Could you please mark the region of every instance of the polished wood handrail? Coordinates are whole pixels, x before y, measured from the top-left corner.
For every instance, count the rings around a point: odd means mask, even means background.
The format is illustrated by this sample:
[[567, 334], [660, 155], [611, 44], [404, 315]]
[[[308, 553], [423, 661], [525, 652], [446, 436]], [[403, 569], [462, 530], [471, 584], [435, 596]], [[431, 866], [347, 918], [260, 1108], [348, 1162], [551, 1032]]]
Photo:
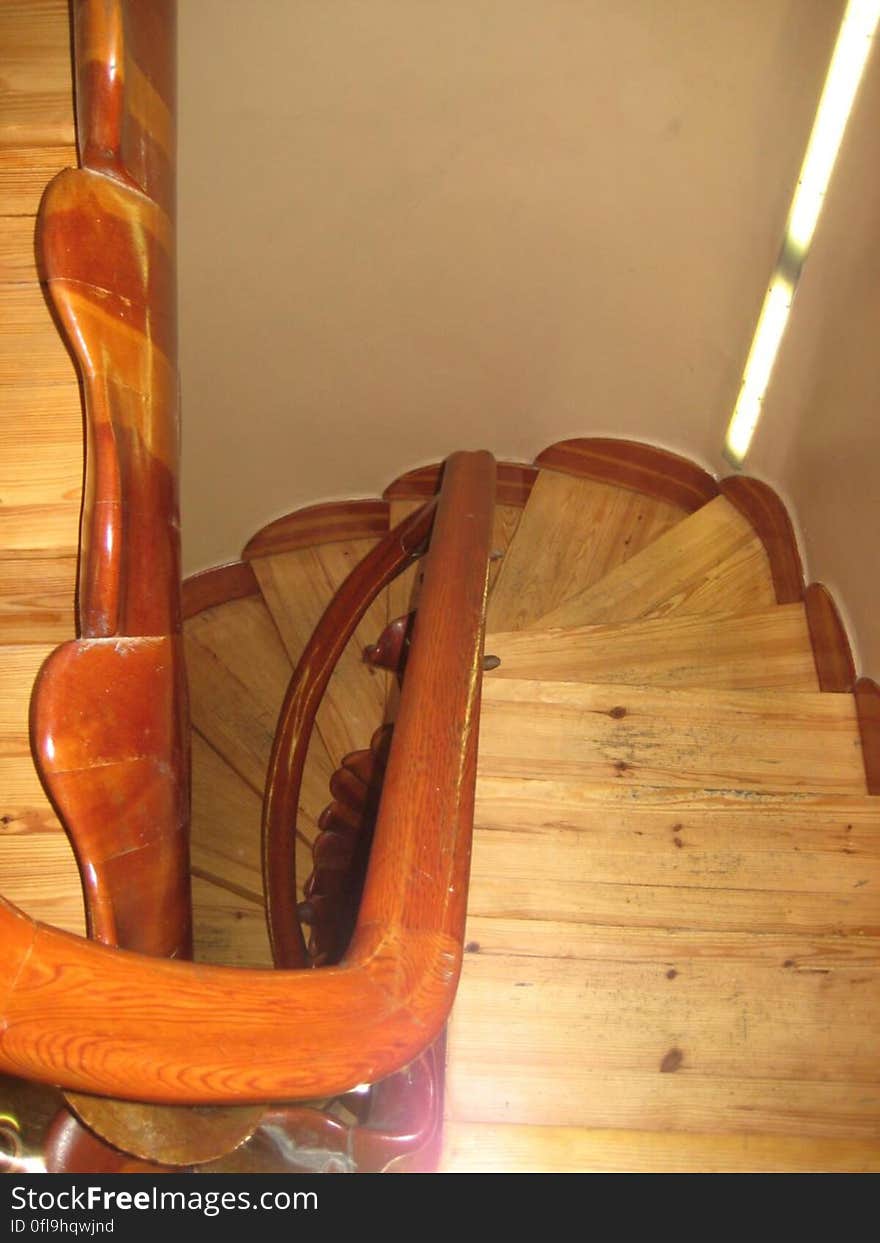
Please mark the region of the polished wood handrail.
[[389, 532], [348, 575], [324, 612], [302, 654], [289, 683], [281, 709], [269, 763], [263, 810], [263, 878], [267, 921], [274, 962], [279, 967], [302, 967], [310, 965], [296, 911], [295, 832], [301, 785], [316, 715], [334, 668], [360, 622], [379, 593], [420, 554], [430, 534], [437, 502], [435, 497]]
[[488, 453], [452, 455], [439, 507], [362, 904], [352, 943], [341, 964], [318, 972], [241, 970], [168, 961], [99, 945], [38, 924], [7, 903], [0, 903], [0, 930], [5, 950], [0, 969], [0, 1069], [70, 1089], [136, 1100], [196, 1104], [259, 1102], [333, 1095], [392, 1074], [422, 1052], [440, 1032], [453, 1001], [461, 965], [471, 844], [486, 588], [494, 502], [494, 461]]
[[105, 943], [156, 955], [182, 957], [191, 952], [187, 695], [181, 636], [174, 198], [175, 0], [73, 0], [74, 56], [79, 167], [63, 171], [46, 187], [37, 221], [37, 251], [47, 293], [82, 380], [86, 435], [86, 471], [81, 529], [78, 601], [78, 639], [57, 648], [39, 673], [31, 700], [31, 741], [37, 769], [74, 846], [82, 880], [89, 934]]

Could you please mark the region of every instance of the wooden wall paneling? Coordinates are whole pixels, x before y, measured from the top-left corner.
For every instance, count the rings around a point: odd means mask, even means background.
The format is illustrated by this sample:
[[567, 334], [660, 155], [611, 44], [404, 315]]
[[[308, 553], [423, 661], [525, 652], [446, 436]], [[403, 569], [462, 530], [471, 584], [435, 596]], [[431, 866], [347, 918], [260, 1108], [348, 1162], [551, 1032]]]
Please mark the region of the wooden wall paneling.
[[0, 45], [3, 49], [4, 73], [3, 107], [0, 111], [0, 147], [70, 147], [74, 141], [74, 122], [72, 76], [70, 62], [70, 19], [66, 0], [17, 0], [0, 7]]

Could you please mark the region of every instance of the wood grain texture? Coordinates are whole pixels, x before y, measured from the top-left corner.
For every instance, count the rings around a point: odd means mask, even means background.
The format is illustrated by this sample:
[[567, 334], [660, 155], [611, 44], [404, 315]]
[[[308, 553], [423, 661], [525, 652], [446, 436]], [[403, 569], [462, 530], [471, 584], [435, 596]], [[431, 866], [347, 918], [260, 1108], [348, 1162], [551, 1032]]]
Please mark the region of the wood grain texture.
[[590, 1128], [447, 1122], [439, 1171], [446, 1173], [664, 1173], [774, 1173], [880, 1172], [880, 1153], [874, 1141], [752, 1134], [661, 1132]]
[[[538, 472], [535, 467], [525, 463], [497, 461], [496, 504], [521, 508], [525, 505]], [[427, 499], [437, 493], [444, 464], [436, 463], [413, 469], [395, 479], [382, 493], [386, 500], [404, 500]]]
[[[77, 160], [76, 148], [73, 142], [54, 146], [36, 145], [12, 145], [0, 140], [0, 217], [35, 217], [46, 185], [57, 173], [76, 164]], [[32, 245], [28, 249], [32, 255]]]
[[75, 608], [76, 558], [67, 556], [55, 557], [40, 557], [0, 558], [0, 644], [61, 643], [71, 637]]
[[[750, 935], [708, 937], [695, 930], [664, 934], [619, 927], [598, 932], [586, 924], [545, 928], [536, 947], [533, 923], [482, 920], [468, 931], [479, 943], [479, 952], [467, 954], [450, 1034], [449, 1113], [457, 1120], [705, 1132], [729, 1131], [864, 1139], [876, 1136], [880, 1116], [872, 1033], [880, 1003], [879, 938], [805, 938], [793, 933], [767, 945], [758, 928]], [[490, 1017], [506, 1030], [504, 1065], [492, 1070], [493, 1052], [486, 1030]]]
[[[481, 775], [478, 781], [469, 916], [590, 924], [596, 937], [613, 936], [617, 926], [648, 931], [653, 928], [664, 945], [669, 931], [710, 930], [718, 934], [875, 935], [880, 931], [880, 872], [880, 814], [869, 797], [800, 795], [623, 785], [579, 779], [535, 780]], [[533, 953], [558, 951], [540, 949], [540, 929], [533, 927]]]
[[880, 688], [873, 679], [862, 677], [855, 682], [854, 693], [868, 793], [872, 795], [880, 795]]
[[[36, 925], [4, 901], [0, 910], [6, 952], [0, 966], [0, 994], [5, 1022], [0, 1036], [0, 1066], [11, 1073], [80, 1090], [139, 1099], [186, 1103], [257, 1101], [333, 1094], [390, 1074], [413, 1059], [436, 1038], [451, 1007], [461, 961], [476, 763], [476, 731], [494, 466], [487, 454], [456, 457], [433, 534], [441, 550], [429, 568], [389, 765], [371, 865], [352, 948], [342, 966], [318, 972], [233, 971], [125, 954]], [[295, 1056], [277, 1038], [284, 1030], [297, 1032]], [[441, 709], [426, 720], [419, 706], [426, 698]], [[199, 1043], [194, 1049], [191, 1024], [199, 1015]], [[414, 772], [431, 773], [428, 781], [412, 781]], [[433, 641], [419, 643], [419, 625]]]
[[221, 605], [229, 601], [259, 594], [259, 584], [249, 563], [239, 561], [218, 566], [189, 576], [182, 585], [182, 614], [185, 621], [206, 609]]
[[677, 616], [613, 625], [487, 633], [485, 650], [500, 659], [500, 665], [486, 674], [487, 681], [511, 677], [520, 679], [716, 687], [720, 689], [774, 688], [809, 691], [820, 689], [803, 605], [792, 604], [749, 615], [721, 616]]
[[3, 49], [4, 71], [2, 106], [0, 110], [0, 146], [70, 147], [74, 140], [74, 115], [70, 60], [70, 20], [66, 0], [19, 0], [14, 4], [0, 5], [0, 45]]
[[[334, 595], [361, 560], [376, 546], [374, 539], [340, 541], [251, 561], [265, 600], [281, 636], [292, 668], [297, 664]], [[387, 677], [363, 663], [363, 651], [385, 627], [388, 609], [382, 595], [366, 611], [342, 653], [331, 677], [317, 714], [317, 734], [327, 754], [332, 772], [344, 755], [367, 745], [375, 729], [383, 720]], [[323, 806], [327, 800], [329, 777], [323, 788]]]
[[13, 835], [5, 832], [0, 838], [0, 892], [35, 919], [77, 935], [85, 935], [86, 924], [82, 893], [76, 861], [69, 841], [59, 827], [57, 831]]
[[675, 525], [682, 517], [681, 509], [614, 486], [543, 470], [538, 475], [514, 537], [504, 557], [490, 599], [486, 626], [491, 630], [517, 630], [533, 626], [536, 621], [584, 592]]
[[246, 561], [261, 557], [273, 556], [340, 540], [350, 541], [377, 538], [385, 534], [389, 527], [388, 504], [382, 500], [329, 502], [310, 506], [279, 518], [261, 529], [248, 541], [242, 553], [242, 559]]
[[731, 476], [721, 481], [719, 487], [722, 495], [748, 519], [767, 551], [777, 602], [781, 604], [802, 600], [804, 590], [803, 573], [797, 541], [788, 511], [777, 493], [767, 483], [744, 476]]
[[[364, 736], [352, 744], [344, 706], [334, 698], [333, 676], [346, 674], [339, 664], [348, 653], [349, 667], [363, 688], [363, 678], [375, 676], [373, 670], [352, 654], [352, 641], [383, 590], [422, 549], [433, 525], [436, 502], [428, 502], [354, 563], [339, 590], [334, 592], [301, 650], [281, 708], [266, 781], [264, 812], [264, 887], [273, 953], [281, 965], [305, 965], [305, 948], [295, 910], [295, 878], [292, 842], [308, 750], [317, 736], [328, 736], [328, 727], [333, 727], [333, 751], [341, 757], [371, 736], [384, 718], [384, 686], [377, 700], [370, 686], [372, 701], [357, 726]], [[278, 611], [290, 645], [295, 649], [299, 641], [299, 618], [290, 614], [290, 598], [274, 580], [267, 579], [263, 589]], [[325, 712], [320, 734], [315, 729], [320, 710]]]
[[535, 460], [537, 466], [631, 489], [690, 513], [695, 511], [718, 495], [718, 485], [713, 476], [690, 460], [652, 445], [641, 442], [609, 438], [577, 438], [557, 442], [541, 452]]
[[856, 680], [855, 667], [847, 633], [829, 590], [822, 583], [811, 583], [804, 592], [804, 603], [815, 665], [820, 688], [828, 692], [851, 692]]
[[574, 776], [632, 784], [692, 786], [861, 794], [866, 790], [856, 709], [853, 697], [782, 691], [735, 691], [485, 679], [480, 742], [480, 774], [528, 776]]
[[536, 627], [543, 629], [562, 626], [620, 622], [673, 614], [754, 613], [777, 603], [766, 551], [747, 520], [721, 496], [680, 522], [626, 562], [613, 569], [598, 582], [535, 620]]

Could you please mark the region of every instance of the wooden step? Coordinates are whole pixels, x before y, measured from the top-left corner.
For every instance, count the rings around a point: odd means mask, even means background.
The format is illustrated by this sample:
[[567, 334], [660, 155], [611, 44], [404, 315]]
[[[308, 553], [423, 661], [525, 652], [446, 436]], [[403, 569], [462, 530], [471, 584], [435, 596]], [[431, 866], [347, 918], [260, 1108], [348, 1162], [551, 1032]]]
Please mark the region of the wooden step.
[[[261, 597], [251, 596], [208, 609], [186, 621], [184, 629], [193, 726], [262, 800], [267, 768], [279, 711], [293, 669], [268, 609]], [[316, 831], [317, 820], [326, 803], [333, 767], [321, 737], [315, 731], [304, 775], [298, 828], [311, 838]]]
[[[251, 561], [265, 600], [280, 633], [291, 665], [295, 665], [332, 597], [356, 564], [375, 546], [375, 539], [339, 541], [301, 550], [256, 558]], [[346, 753], [367, 746], [373, 732], [383, 720], [386, 692], [386, 677], [362, 662], [363, 649], [376, 640], [388, 622], [387, 601], [383, 593], [367, 612], [343, 654], [330, 681], [317, 716], [317, 729], [334, 769]]]
[[880, 1134], [880, 1080], [876, 1059], [876, 1031], [880, 1015], [880, 937], [726, 934], [531, 921], [470, 919], [469, 946], [449, 1033], [448, 1113], [456, 1121], [680, 1131], [749, 1133], [868, 1139]]
[[678, 523], [685, 516], [679, 507], [612, 485], [543, 470], [538, 475], [513, 539], [503, 561], [488, 604], [487, 625], [490, 630], [516, 630], [528, 627], [572, 597], [582, 593]]
[[440, 1171], [452, 1173], [518, 1173], [715, 1172], [719, 1173], [780, 1172], [820, 1173], [880, 1171], [880, 1149], [875, 1142], [793, 1136], [745, 1134], [700, 1134], [563, 1127], [448, 1122], [445, 1128]]
[[755, 614], [729, 616], [675, 616], [638, 622], [487, 634], [485, 651], [500, 658], [500, 665], [484, 675], [487, 681], [508, 678], [712, 687], [732, 689], [776, 688], [806, 691], [820, 690], [803, 603], [772, 607]]
[[764, 935], [880, 934], [880, 801], [867, 797], [708, 791], [567, 780], [553, 781], [481, 776], [476, 790], [475, 833], [468, 907], [470, 916], [615, 926], [741, 933], [757, 929]]
[[745, 790], [791, 790], [864, 794], [867, 790], [855, 704], [852, 695], [774, 690], [753, 691], [552, 682], [500, 678], [484, 682], [479, 745], [479, 773], [484, 776], [573, 777], [595, 781], [615, 780], [627, 785], [657, 785]]
[[627, 621], [672, 614], [756, 613], [777, 603], [767, 553], [747, 519], [721, 495], [659, 537], [635, 556], [605, 574], [603, 578], [534, 617], [530, 623], [541, 629]]

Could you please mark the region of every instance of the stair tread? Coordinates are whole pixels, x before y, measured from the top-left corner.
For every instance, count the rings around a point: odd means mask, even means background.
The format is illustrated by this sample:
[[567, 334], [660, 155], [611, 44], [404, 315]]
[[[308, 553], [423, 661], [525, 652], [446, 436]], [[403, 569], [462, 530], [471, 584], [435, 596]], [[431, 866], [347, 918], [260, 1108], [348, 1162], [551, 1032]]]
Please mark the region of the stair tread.
[[747, 519], [721, 495], [651, 542], [627, 561], [606, 573], [602, 579], [533, 618], [530, 625], [541, 628], [620, 622], [673, 614], [752, 613], [777, 603], [767, 553]]
[[[262, 799], [269, 759], [280, 707], [293, 669], [264, 601], [259, 597], [247, 597], [207, 610], [186, 621], [184, 629], [193, 726]], [[301, 793], [300, 810], [309, 833], [314, 833], [317, 819], [327, 802], [327, 790], [333, 769], [322, 740], [316, 733], [312, 740]]]
[[867, 793], [855, 702], [850, 695], [774, 690], [727, 690], [486, 678], [483, 688], [478, 770], [481, 775], [572, 776], [637, 784], [744, 789], [795, 789], [817, 792]]
[[468, 909], [470, 916], [640, 927], [816, 934], [880, 932], [880, 806], [869, 796], [814, 796], [638, 786], [575, 779], [555, 781], [483, 776], [478, 780], [474, 819], [475, 831]]
[[444, 1129], [443, 1152], [439, 1169], [445, 1173], [528, 1173], [707, 1172], [728, 1173], [777, 1172], [880, 1172], [880, 1154], [875, 1141], [774, 1135], [648, 1131], [450, 1121]]
[[485, 675], [487, 681], [513, 677], [523, 679], [703, 686], [747, 689], [769, 687], [819, 691], [819, 685], [804, 604], [776, 606], [753, 614], [724, 616], [682, 615], [612, 624], [488, 633], [484, 650], [499, 658], [502, 664]]
[[673, 505], [615, 486], [546, 470], [540, 470], [488, 601], [487, 625], [490, 630], [518, 630], [530, 625], [572, 596], [587, 589], [683, 519], [684, 511]]
[[[281, 636], [291, 664], [295, 665], [332, 597], [358, 562], [376, 545], [376, 539], [343, 540], [300, 550], [256, 558], [251, 562], [267, 606]], [[388, 621], [387, 599], [383, 592], [366, 613], [336, 667], [318, 711], [315, 725], [334, 768], [344, 754], [365, 746], [384, 716], [386, 678], [363, 663], [362, 650], [377, 639]]]

